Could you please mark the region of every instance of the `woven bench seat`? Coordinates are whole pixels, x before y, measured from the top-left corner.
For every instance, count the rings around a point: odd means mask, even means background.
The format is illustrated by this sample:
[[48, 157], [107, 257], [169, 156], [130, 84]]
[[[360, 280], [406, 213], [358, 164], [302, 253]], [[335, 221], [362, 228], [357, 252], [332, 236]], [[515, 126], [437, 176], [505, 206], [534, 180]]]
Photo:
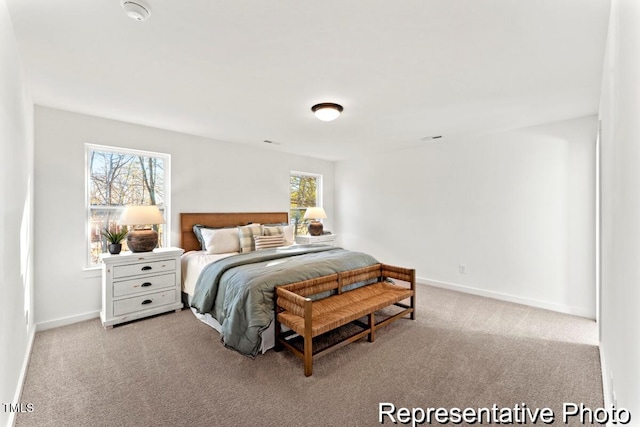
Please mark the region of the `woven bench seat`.
[[[305, 376], [311, 376], [313, 358], [366, 336], [371, 343], [375, 338], [375, 330], [409, 314], [411, 319], [415, 319], [415, 270], [378, 264], [373, 266], [295, 283], [276, 288], [276, 351], [286, 347], [304, 361]], [[312, 338], [353, 322], [356, 322], [364, 329], [316, 353], [312, 352]], [[375, 312], [392, 305], [396, 305], [404, 309], [378, 323], [375, 318]], [[295, 332], [304, 339], [304, 351], [300, 350], [289, 343], [287, 338]], [[307, 297], [327, 291], [337, 292], [325, 298], [314, 301]], [[390, 283], [388, 279], [397, 279], [407, 282], [408, 287]], [[370, 283], [351, 290], [342, 290], [355, 283]], [[286, 334], [281, 331], [281, 324], [286, 326], [292, 330]], [[368, 321], [365, 325], [357, 319], [368, 317]], [[409, 299], [409, 305], [400, 302]]]
[[[340, 294], [340, 298], [332, 297], [322, 299], [312, 304], [312, 338], [322, 334], [386, 307], [413, 296], [410, 289], [385, 282], [376, 283]], [[284, 312], [280, 314], [280, 323], [284, 324], [302, 336], [305, 331], [305, 325], [304, 318], [290, 312]]]

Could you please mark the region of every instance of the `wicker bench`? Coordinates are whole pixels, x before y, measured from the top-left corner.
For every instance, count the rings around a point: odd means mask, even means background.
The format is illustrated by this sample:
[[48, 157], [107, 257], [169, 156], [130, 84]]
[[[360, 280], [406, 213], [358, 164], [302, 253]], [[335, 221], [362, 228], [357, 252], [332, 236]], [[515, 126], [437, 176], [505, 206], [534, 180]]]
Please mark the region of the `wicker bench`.
[[[375, 330], [407, 315], [415, 320], [415, 270], [381, 264], [377, 264], [372, 266], [348, 271], [277, 287], [275, 308], [276, 352], [286, 348], [304, 361], [304, 372], [306, 376], [312, 375], [313, 357], [317, 357], [367, 336], [369, 342], [375, 341]], [[363, 329], [314, 353], [313, 348], [313, 338], [349, 323], [355, 323]], [[375, 312], [393, 305], [400, 307], [400, 311], [377, 322]], [[303, 349], [296, 347], [289, 339], [297, 334], [303, 339]], [[332, 291], [330, 296], [315, 301], [308, 297]], [[348, 288], [351, 285], [368, 281], [373, 283], [353, 289]], [[392, 279], [408, 282], [405, 286], [394, 284]], [[287, 326], [290, 330], [283, 333], [281, 325]], [[367, 323], [360, 321], [362, 317], [367, 317]], [[410, 304], [401, 302], [408, 299]]]

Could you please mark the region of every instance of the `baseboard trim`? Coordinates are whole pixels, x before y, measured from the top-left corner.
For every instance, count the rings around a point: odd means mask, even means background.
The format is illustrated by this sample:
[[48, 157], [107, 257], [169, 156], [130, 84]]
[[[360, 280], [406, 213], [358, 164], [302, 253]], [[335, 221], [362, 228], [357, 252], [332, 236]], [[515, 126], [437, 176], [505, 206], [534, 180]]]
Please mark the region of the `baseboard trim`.
[[607, 366], [604, 355], [603, 350], [602, 342], [600, 340], [599, 345], [599, 351], [601, 370], [602, 380], [602, 384], [604, 403], [604, 408], [609, 408], [615, 404], [613, 397], [613, 393], [611, 381], [609, 379], [609, 374], [607, 370]]
[[[28, 335], [28, 341], [23, 363], [21, 367], [15, 394], [12, 403], [28, 403], [21, 401], [21, 397], [32, 352], [33, 344], [35, 339], [36, 327], [32, 327]], [[9, 412], [8, 426], [14, 426], [15, 422], [16, 412]]]
[[91, 319], [98, 318], [100, 313], [99, 311], [95, 311], [67, 317], [44, 322], [41, 322], [36, 325], [37, 331], [41, 331], [55, 328], [72, 324]]
[[529, 306], [553, 311], [577, 316], [595, 320], [592, 313], [587, 310], [576, 307], [566, 305], [551, 303], [543, 301], [521, 297], [509, 294], [492, 291], [461, 285], [422, 278], [416, 278], [416, 282], [440, 288], [481, 296]]

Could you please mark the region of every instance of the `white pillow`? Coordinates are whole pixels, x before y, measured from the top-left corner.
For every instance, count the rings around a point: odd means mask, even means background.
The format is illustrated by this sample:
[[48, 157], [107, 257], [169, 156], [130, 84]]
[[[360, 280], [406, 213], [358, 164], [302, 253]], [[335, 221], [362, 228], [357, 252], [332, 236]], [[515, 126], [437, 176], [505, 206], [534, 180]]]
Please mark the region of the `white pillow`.
[[204, 250], [209, 254], [215, 254], [235, 252], [240, 252], [240, 243], [237, 230], [236, 228], [226, 228], [216, 229], [202, 228], [201, 231], [202, 237], [205, 244]]
[[288, 245], [293, 245], [295, 242], [294, 234], [295, 228], [296, 227], [292, 224], [283, 227], [283, 232], [285, 240], [285, 244]]
[[284, 235], [280, 234], [280, 235], [267, 236], [263, 236], [259, 235], [254, 236], [255, 244], [255, 249], [258, 250], [271, 248], [275, 248], [284, 245]]

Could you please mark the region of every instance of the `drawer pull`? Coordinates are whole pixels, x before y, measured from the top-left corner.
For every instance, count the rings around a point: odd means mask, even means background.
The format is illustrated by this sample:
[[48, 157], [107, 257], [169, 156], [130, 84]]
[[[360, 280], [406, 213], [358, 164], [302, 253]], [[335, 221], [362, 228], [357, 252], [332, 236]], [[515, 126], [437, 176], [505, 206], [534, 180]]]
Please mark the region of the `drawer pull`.
[[140, 270], [145, 271], [147, 271], [152, 269], [152, 267], [150, 266], [145, 266]]
[[152, 300], [151, 299], [147, 299], [143, 301], [142, 301], [141, 305], [144, 305], [152, 303]]
[[142, 284], [141, 283], [141, 287], [147, 287], [152, 286], [152, 283], [150, 282], [146, 282]]

